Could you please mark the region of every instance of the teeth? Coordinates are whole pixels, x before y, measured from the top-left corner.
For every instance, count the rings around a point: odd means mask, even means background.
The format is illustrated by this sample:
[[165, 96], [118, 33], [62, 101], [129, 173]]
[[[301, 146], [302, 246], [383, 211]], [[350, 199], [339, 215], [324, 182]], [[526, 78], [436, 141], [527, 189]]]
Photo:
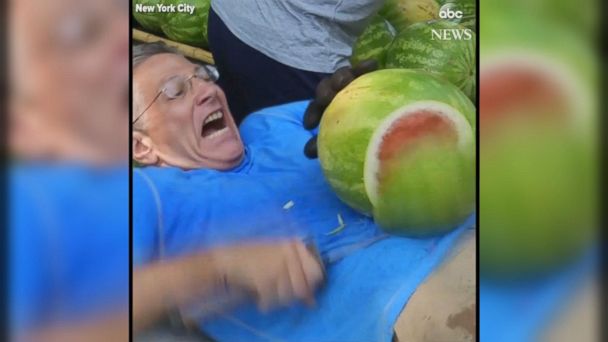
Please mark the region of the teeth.
[[227, 127], [225, 127], [220, 130], [213, 133], [206, 137], [207, 138], [213, 138], [226, 132], [227, 131]]
[[218, 111], [210, 115], [204, 120], [204, 124], [206, 124], [212, 121], [217, 120], [223, 118], [223, 113], [220, 111]]

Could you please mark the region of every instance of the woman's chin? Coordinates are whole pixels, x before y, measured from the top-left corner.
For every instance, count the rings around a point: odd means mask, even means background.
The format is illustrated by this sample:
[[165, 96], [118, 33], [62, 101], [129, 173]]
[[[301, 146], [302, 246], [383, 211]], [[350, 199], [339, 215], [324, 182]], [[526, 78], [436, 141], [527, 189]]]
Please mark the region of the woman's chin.
[[229, 143], [223, 144], [220, 149], [216, 150], [215, 153], [218, 157], [214, 158], [209, 158], [210, 164], [213, 164], [212, 168], [220, 170], [225, 170], [230, 169], [237, 166], [242, 160], [244, 154], [244, 150], [242, 144], [237, 142], [233, 143]]

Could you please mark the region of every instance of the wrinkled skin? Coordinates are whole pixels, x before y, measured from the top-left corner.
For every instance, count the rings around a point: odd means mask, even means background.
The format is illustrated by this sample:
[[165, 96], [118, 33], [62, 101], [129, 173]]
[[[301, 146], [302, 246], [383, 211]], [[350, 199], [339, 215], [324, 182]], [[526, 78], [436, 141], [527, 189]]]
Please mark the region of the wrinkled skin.
[[128, 161], [129, 79], [129, 47], [128, 36], [124, 34], [129, 26], [127, 3], [112, 1], [94, 1], [65, 0], [61, 1], [13, 1], [11, 5], [9, 46], [11, 67], [9, 76], [10, 90], [9, 140], [12, 154], [19, 159], [60, 161], [65, 160], [102, 164]]
[[[225, 95], [221, 89], [212, 82], [192, 77], [190, 89], [178, 98], [171, 100], [162, 93], [155, 102], [154, 99], [167, 80], [173, 77], [193, 75], [196, 66], [183, 57], [176, 54], [163, 53], [150, 57], [134, 69], [134, 118], [144, 111], [142, 118], [143, 128], [134, 130], [132, 143], [135, 161], [145, 165], [170, 166], [186, 169], [209, 168], [219, 170], [224, 170], [232, 168], [239, 164], [242, 159], [244, 149], [235, 123], [228, 107]], [[225, 128], [220, 134], [213, 136], [203, 136], [202, 132], [206, 127], [204, 122], [211, 114], [221, 112], [223, 116], [221, 120]]]

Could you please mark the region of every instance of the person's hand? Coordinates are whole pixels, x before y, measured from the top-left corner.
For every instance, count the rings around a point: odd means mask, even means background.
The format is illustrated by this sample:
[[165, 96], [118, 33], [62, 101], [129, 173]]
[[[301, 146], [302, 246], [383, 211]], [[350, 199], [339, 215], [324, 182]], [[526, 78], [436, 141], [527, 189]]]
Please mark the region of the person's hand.
[[252, 295], [261, 310], [267, 310], [273, 307], [287, 305], [296, 300], [300, 300], [310, 305], [314, 305], [314, 292], [324, 281], [323, 267], [314, 254], [310, 252], [302, 242], [293, 240], [270, 243], [256, 243], [218, 249], [212, 253], [212, 265], [222, 276], [226, 286], [231, 290], [243, 291]]
[[[352, 68], [350, 67], [343, 67], [335, 71], [332, 75], [321, 80], [316, 89], [315, 98], [309, 104], [305, 112], [303, 120], [304, 128], [310, 130], [318, 126], [325, 110], [339, 91], [340, 91], [353, 81], [356, 78], [366, 73], [374, 71], [378, 69], [378, 63], [374, 60], [365, 60]], [[317, 136], [313, 136], [306, 144], [304, 148], [304, 153], [307, 157], [312, 159], [317, 158]]]

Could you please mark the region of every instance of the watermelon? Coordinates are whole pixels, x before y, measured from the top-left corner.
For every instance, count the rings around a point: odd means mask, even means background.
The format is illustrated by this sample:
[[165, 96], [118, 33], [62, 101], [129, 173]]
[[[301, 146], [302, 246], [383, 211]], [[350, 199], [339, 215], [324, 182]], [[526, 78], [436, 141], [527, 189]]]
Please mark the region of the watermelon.
[[445, 19], [453, 22], [458, 23], [463, 26], [472, 30], [476, 30], [476, 11], [477, 9], [476, 0], [444, 0], [440, 1], [440, 11], [450, 8], [453, 11], [461, 11], [464, 17], [457, 19]]
[[[165, 13], [158, 13], [156, 5], [165, 3], [165, 0], [132, 0], [132, 6], [133, 16], [138, 23], [147, 31], [153, 33], [162, 33], [161, 26], [164, 19]], [[151, 12], [136, 11], [138, 5], [145, 6], [151, 6], [155, 10]]]
[[443, 77], [457, 86], [471, 99], [475, 100], [476, 84], [476, 64], [475, 35], [473, 31], [469, 30], [470, 38], [463, 36], [459, 39], [439, 39], [433, 34], [448, 30], [463, 33], [466, 29], [459, 25], [448, 21], [441, 20], [414, 24], [398, 34], [388, 50], [386, 58], [386, 68], [395, 68], [422, 69]]
[[568, 263], [583, 252], [593, 238], [594, 225], [593, 221], [595, 206], [593, 198], [595, 190], [593, 173], [595, 169], [590, 151], [572, 131], [565, 128], [560, 129], [524, 119], [516, 121], [502, 122], [500, 130], [493, 130], [493, 137], [483, 137], [480, 159], [480, 268], [484, 276], [505, 277], [518, 277], [547, 272]]
[[598, 187], [595, 160], [598, 94], [594, 87], [600, 74], [592, 47], [564, 28], [525, 11], [515, 11], [506, 4], [499, 8], [482, 7], [485, 20], [479, 21], [484, 37], [480, 45], [480, 121], [482, 125], [480, 164], [480, 251], [479, 264], [483, 277], [518, 278], [547, 273], [567, 266], [586, 252], [593, 245], [596, 212], [598, 205], [595, 192]]
[[206, 48], [208, 44], [207, 36], [208, 18], [211, 0], [165, 0], [165, 4], [173, 4], [176, 6], [179, 4], [187, 4], [195, 6], [194, 14], [176, 12], [166, 13], [166, 18], [161, 27], [164, 34], [172, 40], [188, 45]]
[[399, 33], [410, 25], [414, 23], [436, 19], [438, 18], [439, 6], [435, 0], [385, 0], [383, 5], [378, 13], [392, 24]]
[[352, 65], [356, 65], [365, 60], [372, 59], [376, 60], [381, 68], [384, 64], [384, 61], [387, 50], [395, 35], [395, 32], [390, 23], [380, 16], [375, 14], [370, 23], [364, 31], [358, 38], [353, 47], [352, 54], [350, 60]]
[[338, 196], [346, 203], [363, 214], [372, 215], [380, 227], [391, 233], [417, 236], [437, 233], [453, 228], [474, 210], [475, 194], [475, 107], [461, 91], [449, 82], [423, 71], [400, 69], [384, 69], [361, 76], [337, 94], [326, 110], [321, 121], [318, 139], [319, 160], [326, 178]]

